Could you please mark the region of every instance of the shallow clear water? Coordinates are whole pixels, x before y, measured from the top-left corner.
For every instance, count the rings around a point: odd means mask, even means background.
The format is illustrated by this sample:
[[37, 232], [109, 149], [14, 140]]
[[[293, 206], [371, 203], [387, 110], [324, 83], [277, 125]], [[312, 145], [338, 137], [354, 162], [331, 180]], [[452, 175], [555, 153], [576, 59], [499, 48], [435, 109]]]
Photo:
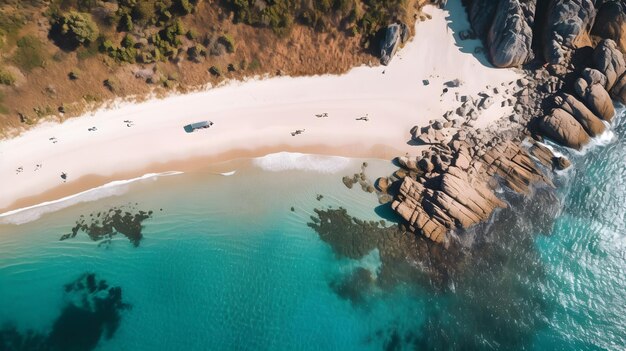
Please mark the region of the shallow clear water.
[[[377, 249], [357, 261], [338, 257], [308, 224], [316, 208], [346, 207], [352, 217], [378, 221], [376, 196], [343, 186], [341, 176], [359, 172], [361, 160], [322, 163], [336, 173], [323, 173], [313, 170], [264, 171], [243, 161], [231, 164], [239, 171], [229, 178], [208, 172], [147, 179], [124, 186], [126, 191], [95, 201], [77, 204], [22, 225], [0, 224], [0, 326], [0, 349], [10, 341], [40, 338], [39, 345], [79, 349], [92, 349], [94, 337], [100, 350], [327, 350], [377, 350], [474, 348], [491, 349], [623, 349], [626, 338], [626, 117], [614, 122], [615, 137], [609, 144], [592, 148], [584, 154], [570, 154], [575, 168], [556, 176], [556, 197], [547, 189], [538, 189], [530, 199], [504, 193], [512, 208], [498, 213], [492, 222], [463, 235], [476, 238], [476, 250], [442, 290], [409, 280], [390, 287], [364, 287], [361, 300], [348, 300], [333, 285], [360, 266], [377, 275], [382, 265]], [[59, 241], [84, 216], [120, 206], [129, 211], [154, 210], [152, 217], [142, 222], [142, 239], [136, 247], [122, 234], [98, 243], [81, 231], [72, 239]], [[120, 287], [123, 301], [131, 307], [94, 304], [107, 293], [63, 288], [88, 271], [111, 286]], [[371, 161], [366, 173], [372, 177], [394, 169], [384, 161]], [[67, 306], [81, 306], [84, 299], [93, 315], [69, 314]], [[75, 342], [55, 343], [54, 336], [62, 335], [67, 328]]]

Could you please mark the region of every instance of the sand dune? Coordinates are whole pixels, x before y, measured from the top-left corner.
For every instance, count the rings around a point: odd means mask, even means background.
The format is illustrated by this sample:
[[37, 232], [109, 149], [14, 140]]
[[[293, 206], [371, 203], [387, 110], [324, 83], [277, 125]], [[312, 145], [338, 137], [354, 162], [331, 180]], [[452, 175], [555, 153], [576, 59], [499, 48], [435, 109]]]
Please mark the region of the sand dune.
[[[193, 159], [193, 166], [241, 156], [260, 156], [267, 153], [283, 151], [331, 154], [339, 156], [372, 157], [390, 157], [397, 154], [416, 153], [415, 147], [408, 145], [410, 127], [427, 123], [459, 105], [454, 93], [474, 96], [490, 87], [515, 80], [519, 77], [515, 72], [487, 67], [471, 51], [480, 44], [477, 40], [463, 41], [460, 48], [453, 29], [469, 28], [468, 22], [455, 0], [446, 11], [429, 6], [425, 10], [433, 19], [416, 24], [416, 37], [401, 50], [388, 67], [359, 67], [342, 76], [320, 76], [301, 78], [283, 77], [243, 82], [232, 82], [222, 87], [140, 103], [124, 103], [113, 109], [103, 110], [59, 124], [45, 123], [16, 138], [0, 141], [0, 212], [9, 210], [81, 191], [97, 183], [103, 184], [120, 176], [133, 177], [152, 171], [156, 163], [162, 171], [171, 162], [178, 162], [176, 171], [186, 167], [182, 161]], [[501, 107], [500, 102], [507, 96], [499, 96], [494, 105], [480, 116], [478, 125], [487, 125], [493, 120], [511, 112], [510, 107]], [[188, 134], [182, 129], [185, 124], [209, 119], [215, 124], [208, 129]], [[442, 96], [443, 83], [458, 78], [464, 83]], [[291, 136], [297, 128], [305, 131], [301, 135]], [[319, 118], [314, 115], [328, 112], [328, 118]], [[86, 184], [85, 177], [99, 179]], [[355, 120], [366, 115], [370, 121]], [[61, 177], [62, 171], [68, 175], [65, 182]], [[425, 79], [429, 80], [429, 85], [422, 84]], [[132, 120], [130, 128], [125, 120]]]

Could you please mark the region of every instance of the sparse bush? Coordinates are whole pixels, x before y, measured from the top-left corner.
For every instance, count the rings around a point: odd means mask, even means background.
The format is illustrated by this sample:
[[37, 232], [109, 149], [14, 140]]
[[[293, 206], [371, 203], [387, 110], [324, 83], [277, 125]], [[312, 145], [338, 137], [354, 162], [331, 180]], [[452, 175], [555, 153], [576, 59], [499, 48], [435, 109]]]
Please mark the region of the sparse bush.
[[261, 68], [261, 64], [259, 60], [256, 58], [254, 58], [250, 63], [248, 66], [248, 70], [253, 71], [255, 71]]
[[214, 76], [218, 77], [221, 76], [221, 72], [219, 68], [215, 66], [211, 66], [209, 69], [209, 73], [210, 73]]
[[110, 91], [114, 93], [118, 93], [120, 90], [121, 86], [120, 81], [113, 77], [107, 79], [103, 82], [104, 86]]
[[11, 73], [0, 68], [0, 84], [4, 85], [11, 86], [15, 83], [15, 78]]
[[82, 71], [76, 67], [69, 72], [68, 76], [70, 80], [78, 80], [82, 75]]
[[42, 47], [42, 43], [36, 37], [29, 35], [20, 38], [17, 42], [17, 49], [14, 55], [13, 60], [18, 67], [24, 71], [28, 72], [37, 67], [43, 67], [45, 63], [45, 55]]
[[226, 48], [226, 50], [230, 53], [234, 53], [236, 48], [236, 46], [234, 40], [231, 35], [227, 34], [223, 34], [219, 39], [219, 42], [223, 44]]

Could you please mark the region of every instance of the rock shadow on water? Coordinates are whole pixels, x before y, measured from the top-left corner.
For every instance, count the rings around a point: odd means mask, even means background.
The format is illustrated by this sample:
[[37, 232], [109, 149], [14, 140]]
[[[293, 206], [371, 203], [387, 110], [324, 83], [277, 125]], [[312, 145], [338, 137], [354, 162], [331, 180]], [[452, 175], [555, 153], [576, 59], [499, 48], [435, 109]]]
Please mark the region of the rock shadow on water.
[[534, 241], [537, 234], [549, 233], [554, 221], [560, 210], [560, 202], [550, 187], [537, 187], [525, 196], [506, 191], [501, 194], [510, 206], [496, 212], [490, 222], [477, 225], [464, 232], [455, 232], [447, 246], [435, 244], [426, 239], [403, 230], [400, 225], [385, 227], [374, 221], [364, 221], [351, 217], [345, 209], [318, 209], [309, 224], [332, 249], [339, 258], [359, 259], [374, 249], [379, 250], [381, 266], [372, 282], [365, 284], [357, 277], [345, 276], [342, 282], [331, 284], [337, 295], [358, 305], [373, 287], [385, 294], [402, 285], [415, 300], [425, 301], [425, 307], [409, 326], [404, 319], [371, 336], [371, 342], [390, 350], [417, 349], [527, 349], [538, 331], [546, 327], [553, 311], [544, 296], [546, 273]]
[[111, 339], [119, 327], [122, 316], [122, 311], [130, 308], [130, 305], [123, 301], [121, 287], [110, 287], [106, 281], [97, 279], [96, 275], [92, 273], [86, 273], [64, 287], [65, 305], [60, 314], [54, 322], [51, 330], [47, 333], [31, 330], [23, 332], [19, 330], [12, 324], [5, 324], [0, 330], [0, 350], [15, 351], [27, 350], [64, 351], [85, 351], [95, 349], [102, 339]]
[[81, 215], [70, 232], [61, 236], [61, 241], [76, 237], [80, 231], [85, 232], [92, 241], [100, 241], [102, 245], [109, 243], [117, 234], [121, 234], [127, 238], [135, 247], [138, 247], [143, 237], [143, 222], [153, 217], [153, 210], [148, 211], [140, 210], [134, 206], [129, 204], [124, 206], [114, 207], [106, 211], [94, 212], [87, 216]]

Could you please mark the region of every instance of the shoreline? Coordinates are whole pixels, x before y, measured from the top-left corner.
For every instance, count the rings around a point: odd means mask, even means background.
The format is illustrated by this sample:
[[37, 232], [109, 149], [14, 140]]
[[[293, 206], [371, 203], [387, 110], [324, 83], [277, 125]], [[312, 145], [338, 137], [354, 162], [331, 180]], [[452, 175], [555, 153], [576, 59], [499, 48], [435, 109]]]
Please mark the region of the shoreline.
[[[356, 67], [341, 76], [325, 75], [309, 77], [280, 77], [231, 83], [206, 90], [133, 104], [122, 102], [116, 108], [99, 110], [81, 117], [68, 120], [61, 124], [47, 123], [25, 132], [17, 138], [0, 141], [0, 176], [4, 181], [0, 203], [0, 213], [38, 203], [104, 184], [105, 180], [128, 179], [159, 171], [184, 170], [195, 164], [202, 167], [235, 158], [260, 156], [281, 151], [368, 158], [390, 158], [404, 154], [417, 154], [424, 149], [411, 143], [410, 129], [414, 126], [428, 126], [432, 120], [461, 105], [460, 96], [478, 96], [489, 86], [511, 84], [521, 76], [512, 70], [490, 68], [483, 64], [484, 58], [467, 50], [481, 45], [479, 39], [460, 42], [448, 25], [452, 21], [456, 28], [464, 25], [469, 29], [467, 18], [459, 4], [453, 4], [443, 10], [432, 6], [423, 9], [433, 18], [416, 24], [415, 35], [387, 66]], [[479, 115], [475, 124], [485, 127], [512, 111], [512, 106], [504, 106], [505, 100], [515, 99], [509, 91], [494, 97], [494, 104]], [[188, 134], [184, 133], [182, 126], [201, 120], [211, 120], [216, 124], [208, 129]], [[329, 118], [316, 118], [314, 114], [329, 113]], [[290, 135], [298, 128], [305, 131], [302, 135]], [[455, 80], [463, 82], [447, 89], [448, 84]], [[369, 121], [357, 120], [365, 115]], [[66, 173], [66, 182], [60, 177]]]
[[[221, 155], [211, 156], [201, 156], [193, 158], [162, 163], [155, 163], [147, 166], [141, 170], [135, 170], [127, 172], [116, 173], [110, 176], [103, 176], [88, 174], [70, 183], [55, 187], [43, 193], [20, 199], [5, 208], [0, 208], [0, 218], [4, 216], [10, 216], [18, 212], [43, 205], [48, 202], [53, 202], [89, 191], [112, 182], [138, 179], [149, 174], [159, 175], [170, 172], [192, 173], [199, 172], [213, 172], [217, 174], [227, 172], [233, 172], [232, 168], [223, 165], [240, 160], [252, 160], [272, 154], [283, 152], [295, 154], [300, 153], [307, 155], [317, 155], [325, 157], [343, 157], [355, 159], [359, 158], [389, 160], [397, 154], [397, 150], [383, 145], [375, 145], [368, 150], [356, 145], [346, 146], [340, 149], [321, 145], [291, 150], [290, 145], [284, 145], [254, 150], [233, 150]], [[359, 152], [353, 153], [347, 150], [362, 150]]]

